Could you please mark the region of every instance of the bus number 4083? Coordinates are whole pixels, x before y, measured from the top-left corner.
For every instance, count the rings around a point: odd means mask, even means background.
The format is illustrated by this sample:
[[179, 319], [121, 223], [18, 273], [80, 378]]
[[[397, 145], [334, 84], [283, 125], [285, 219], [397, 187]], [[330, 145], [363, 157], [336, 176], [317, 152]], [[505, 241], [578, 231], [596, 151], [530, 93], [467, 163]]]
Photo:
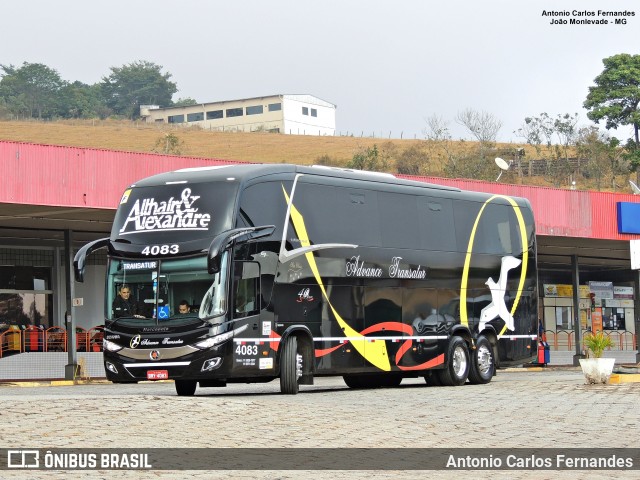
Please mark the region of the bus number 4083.
[[162, 255], [175, 254], [179, 253], [179, 245], [175, 244], [169, 245], [159, 245], [147, 246], [140, 252], [144, 255], [153, 255], [151, 256]]
[[235, 352], [238, 355], [244, 356], [257, 355], [258, 353], [258, 346], [256, 345], [238, 345]]

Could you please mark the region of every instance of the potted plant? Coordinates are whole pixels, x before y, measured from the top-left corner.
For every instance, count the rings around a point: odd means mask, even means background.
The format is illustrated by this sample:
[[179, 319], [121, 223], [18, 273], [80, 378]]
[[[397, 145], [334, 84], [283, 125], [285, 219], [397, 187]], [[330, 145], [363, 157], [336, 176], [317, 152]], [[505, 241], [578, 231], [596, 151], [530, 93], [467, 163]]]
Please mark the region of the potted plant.
[[587, 349], [587, 358], [579, 360], [587, 384], [604, 384], [608, 383], [610, 377], [615, 363], [615, 358], [602, 358], [605, 349], [613, 347], [613, 342], [609, 336], [605, 336], [603, 332], [591, 333], [586, 334], [583, 340], [584, 344]]

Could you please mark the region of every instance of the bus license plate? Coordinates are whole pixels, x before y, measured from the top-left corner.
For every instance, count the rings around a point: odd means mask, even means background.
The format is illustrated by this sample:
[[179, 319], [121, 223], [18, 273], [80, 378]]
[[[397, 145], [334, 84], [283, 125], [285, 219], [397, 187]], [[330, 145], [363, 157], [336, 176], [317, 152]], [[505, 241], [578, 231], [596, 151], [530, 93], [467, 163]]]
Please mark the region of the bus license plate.
[[147, 379], [150, 380], [164, 380], [169, 378], [168, 371], [169, 370], [148, 370], [147, 373]]

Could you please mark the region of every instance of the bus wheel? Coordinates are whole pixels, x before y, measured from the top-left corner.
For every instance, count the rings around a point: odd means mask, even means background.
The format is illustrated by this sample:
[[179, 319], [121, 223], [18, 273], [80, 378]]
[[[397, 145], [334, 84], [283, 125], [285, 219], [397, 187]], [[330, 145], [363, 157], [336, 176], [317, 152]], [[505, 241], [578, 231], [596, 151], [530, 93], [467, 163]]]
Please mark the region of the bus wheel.
[[303, 370], [303, 356], [298, 350], [297, 338], [293, 335], [288, 336], [282, 347], [282, 351], [280, 361], [280, 385], [282, 394], [297, 394], [299, 391], [299, 382], [302, 376]]
[[175, 380], [175, 385], [176, 391], [178, 396], [193, 396], [196, 390], [197, 382], [190, 380]]
[[344, 375], [343, 378], [344, 381], [347, 386], [352, 389], [360, 389], [365, 388], [365, 383], [361, 375]]
[[476, 348], [471, 354], [471, 361], [469, 375], [469, 381], [473, 384], [485, 384], [490, 382], [495, 372], [495, 366], [493, 354], [493, 349], [487, 337], [483, 336], [479, 336], [476, 342]]
[[459, 386], [465, 383], [469, 374], [470, 366], [469, 351], [466, 343], [461, 337], [453, 336], [449, 343], [447, 359], [447, 364], [445, 368], [437, 371], [440, 382], [445, 386]]

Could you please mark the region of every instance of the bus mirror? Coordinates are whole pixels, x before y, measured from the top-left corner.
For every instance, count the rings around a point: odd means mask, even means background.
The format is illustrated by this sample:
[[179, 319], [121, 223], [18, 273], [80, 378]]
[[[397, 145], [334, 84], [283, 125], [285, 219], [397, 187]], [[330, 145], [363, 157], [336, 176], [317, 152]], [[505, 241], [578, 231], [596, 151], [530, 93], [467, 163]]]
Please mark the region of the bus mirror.
[[86, 258], [95, 250], [109, 246], [109, 238], [103, 238], [94, 241], [83, 246], [75, 255], [73, 264], [74, 266], [74, 274], [76, 282], [83, 282], [86, 263]]
[[232, 229], [221, 233], [215, 237], [211, 243], [208, 252], [207, 265], [209, 274], [214, 274], [220, 272], [220, 259], [222, 252], [229, 248], [233, 242], [247, 242], [259, 238], [269, 236], [275, 231], [275, 226], [271, 225], [267, 226], [243, 228]]
[[208, 273], [213, 274], [217, 274], [220, 270], [220, 254], [218, 254], [213, 257], [209, 256], [207, 264], [208, 269]]

